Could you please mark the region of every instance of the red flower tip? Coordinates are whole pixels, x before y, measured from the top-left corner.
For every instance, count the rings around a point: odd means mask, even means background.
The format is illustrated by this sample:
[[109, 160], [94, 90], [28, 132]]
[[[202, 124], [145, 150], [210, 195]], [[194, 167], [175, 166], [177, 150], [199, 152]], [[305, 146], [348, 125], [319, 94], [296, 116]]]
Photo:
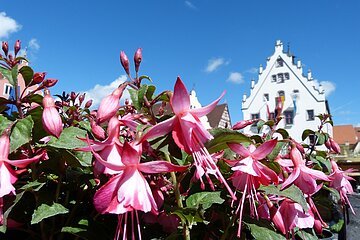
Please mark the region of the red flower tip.
[[19, 40], [17, 40], [14, 45], [14, 51], [15, 57], [21, 48], [21, 41]]
[[6, 57], [8, 54], [8, 43], [5, 41], [3, 41], [2, 44], [2, 49]]
[[124, 51], [121, 51], [120, 54], [120, 61], [124, 69], [128, 76], [129, 75], [130, 75], [129, 65], [129, 61], [127, 56]]
[[140, 48], [139, 47], [135, 53], [134, 58], [135, 67], [135, 71], [138, 72], [140, 64], [142, 60], [142, 49]]

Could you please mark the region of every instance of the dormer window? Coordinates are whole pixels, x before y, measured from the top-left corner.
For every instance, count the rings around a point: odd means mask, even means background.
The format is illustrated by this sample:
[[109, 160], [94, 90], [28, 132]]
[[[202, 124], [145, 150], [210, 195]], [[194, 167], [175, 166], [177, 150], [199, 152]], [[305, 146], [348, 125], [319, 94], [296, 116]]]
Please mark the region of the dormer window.
[[290, 76], [289, 78], [289, 73], [284, 73], [284, 76], [285, 80], [289, 80]]
[[276, 61], [276, 67], [283, 67], [283, 60], [280, 58], [279, 57]]
[[272, 82], [276, 82], [277, 80], [277, 76], [276, 75], [272, 75]]
[[277, 76], [277, 82], [279, 83], [283, 83], [284, 81], [284, 75], [281, 73], [280, 72]]

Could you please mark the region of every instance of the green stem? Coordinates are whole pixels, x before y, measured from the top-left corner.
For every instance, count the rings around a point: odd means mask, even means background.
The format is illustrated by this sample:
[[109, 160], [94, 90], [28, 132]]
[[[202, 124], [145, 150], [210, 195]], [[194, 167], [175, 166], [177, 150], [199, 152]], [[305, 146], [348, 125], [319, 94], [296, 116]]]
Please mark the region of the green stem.
[[[183, 204], [181, 198], [179, 186], [179, 183], [177, 182], [177, 178], [175, 173], [173, 172], [170, 173], [174, 187], [174, 191], [177, 204], [179, 208], [183, 208]], [[184, 240], [190, 240], [190, 231], [189, 227], [186, 222], [187, 221], [182, 221], [182, 224], [184, 232], [183, 231], [184, 236]], [[165, 160], [171, 163], [171, 160], [169, 154], [165, 153]]]
[[[231, 219], [230, 224], [228, 224], [224, 233], [221, 238], [221, 240], [225, 240], [229, 238], [228, 237], [229, 229], [233, 226], [235, 222], [237, 217], [236, 214], [233, 214]], [[240, 222], [239, 224], [241, 224]]]

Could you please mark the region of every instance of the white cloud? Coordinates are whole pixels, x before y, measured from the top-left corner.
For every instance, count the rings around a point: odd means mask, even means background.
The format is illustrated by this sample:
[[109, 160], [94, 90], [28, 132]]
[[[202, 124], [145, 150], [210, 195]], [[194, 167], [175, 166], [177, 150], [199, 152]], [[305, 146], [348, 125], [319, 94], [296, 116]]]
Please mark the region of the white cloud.
[[37, 39], [36, 38], [32, 38], [29, 42], [28, 45], [28, 49], [36, 51], [40, 49], [40, 46]]
[[[85, 102], [90, 99], [93, 99], [92, 108], [97, 108], [103, 98], [112, 93], [121, 83], [125, 82], [127, 78], [126, 75], [122, 75], [108, 85], [101, 85], [97, 84], [91, 89], [84, 91], [86, 93]], [[128, 91], [124, 91], [124, 92], [121, 99], [125, 99], [130, 97], [129, 96]]]
[[329, 96], [330, 94], [336, 90], [336, 86], [333, 82], [327, 81], [320, 81], [319, 83], [319, 81], [315, 79], [314, 81], [314, 85], [317, 87], [318, 87], [320, 83], [321, 84], [323, 89], [324, 89], [325, 96]]
[[191, 9], [195, 9], [194, 10], [198, 8], [193, 4], [193, 3], [189, 1], [185, 1], [185, 5]]
[[228, 79], [226, 80], [233, 83], [240, 84], [244, 83], [244, 79], [243, 75], [239, 72], [231, 72], [229, 75]]
[[15, 20], [10, 17], [7, 16], [5, 12], [0, 12], [0, 38], [8, 38], [8, 36], [12, 33], [19, 31], [21, 29], [21, 25], [18, 24]]
[[224, 65], [228, 65], [229, 63], [229, 61], [225, 61], [224, 58], [213, 58], [209, 60], [208, 59], [208, 64], [206, 68], [205, 67], [205, 71], [209, 73], [213, 72], [219, 68], [220, 66]]
[[258, 73], [258, 68], [254, 67], [251, 68], [245, 71], [248, 73], [249, 73], [253, 74]]

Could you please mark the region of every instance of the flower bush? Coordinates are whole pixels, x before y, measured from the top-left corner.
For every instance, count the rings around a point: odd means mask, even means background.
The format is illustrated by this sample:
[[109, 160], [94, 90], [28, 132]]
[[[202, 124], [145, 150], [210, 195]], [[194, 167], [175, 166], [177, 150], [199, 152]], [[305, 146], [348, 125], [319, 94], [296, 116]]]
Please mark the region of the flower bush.
[[[46, 73], [36, 72], [26, 64], [20, 64], [27, 59], [17, 56], [20, 49], [20, 41], [16, 41], [13, 55], [9, 51], [7, 42], [3, 42], [2, 48], [4, 55], [0, 55], [0, 73], [8, 79], [15, 92], [10, 99], [0, 98], [0, 229], [2, 236], [12, 239], [241, 239], [313, 239], [321, 236], [325, 227], [337, 232], [341, 227], [342, 221], [328, 214], [338, 204], [344, 208], [350, 205], [347, 195], [353, 191], [346, 172], [341, 170], [332, 158], [332, 154], [339, 151], [339, 147], [329, 135], [321, 130], [325, 124], [332, 124], [330, 116], [320, 115], [321, 124], [317, 130], [305, 129], [302, 137], [303, 141], [311, 136], [316, 139], [310, 145], [294, 141], [286, 130], [276, 127], [282, 118], [279, 110], [276, 119], [267, 121], [261, 119], [240, 121], [231, 129], [205, 129], [200, 118], [212, 111], [224, 94], [206, 107], [190, 109], [189, 94], [182, 80], [178, 77], [173, 91], [166, 91], [156, 94], [156, 88], [148, 76], [138, 74], [142, 58], [141, 48], [136, 51], [134, 57], [135, 76], [131, 75], [129, 59], [123, 51], [120, 55], [120, 61], [129, 79], [102, 100], [97, 110], [91, 109], [92, 101], [84, 102], [85, 95], [74, 92], [59, 94], [55, 100], [50, 93], [50, 89], [58, 80], [46, 78]], [[255, 123], [261, 135], [246, 136], [238, 130]], [[124, 91], [129, 91], [131, 99], [120, 101]], [[25, 82], [25, 89], [17, 88], [21, 79]]]

